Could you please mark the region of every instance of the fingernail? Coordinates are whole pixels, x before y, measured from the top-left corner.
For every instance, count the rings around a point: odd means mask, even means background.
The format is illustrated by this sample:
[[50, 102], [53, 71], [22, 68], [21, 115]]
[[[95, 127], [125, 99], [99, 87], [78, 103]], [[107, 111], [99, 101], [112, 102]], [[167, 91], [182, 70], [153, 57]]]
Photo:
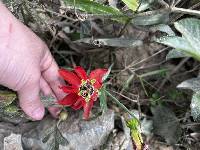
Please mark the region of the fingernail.
[[33, 119], [40, 120], [43, 118], [44, 114], [44, 108], [40, 107], [36, 109], [32, 112], [32, 115]]

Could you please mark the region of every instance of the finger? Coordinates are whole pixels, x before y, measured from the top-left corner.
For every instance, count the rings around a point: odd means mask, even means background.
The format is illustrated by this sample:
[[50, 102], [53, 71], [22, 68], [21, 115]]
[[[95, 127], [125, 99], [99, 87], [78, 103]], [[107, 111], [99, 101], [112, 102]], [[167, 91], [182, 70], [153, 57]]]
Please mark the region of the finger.
[[32, 80], [31, 83], [28, 83], [22, 88], [18, 91], [19, 99], [21, 108], [22, 108], [27, 115], [36, 120], [41, 120], [43, 118], [45, 110], [43, 105], [40, 100], [39, 94], [40, 88], [39, 84], [39, 80], [34, 82]]
[[46, 96], [50, 95], [55, 96], [52, 91], [52, 90], [48, 84], [44, 79], [42, 76], [40, 79], [40, 88], [44, 95]]
[[49, 107], [48, 109], [51, 114], [54, 118], [58, 118], [60, 113], [62, 109], [59, 107]]
[[[40, 86], [41, 90], [45, 96], [51, 95], [51, 96], [55, 97], [55, 96], [52, 90], [48, 84], [44, 79], [42, 76], [40, 79]], [[61, 109], [62, 108], [54, 107], [49, 107], [48, 109], [52, 116], [56, 118], [57, 118], [59, 113], [60, 113]]]
[[[52, 60], [50, 65], [42, 72], [42, 75], [45, 81], [47, 81], [47, 83], [48, 83], [50, 87], [53, 91], [58, 99], [62, 99], [66, 94], [59, 88], [60, 85], [64, 85], [64, 81], [59, 77], [58, 70], [59, 69], [54, 59], [53, 58], [49, 58], [45, 61], [49, 62], [47, 61], [50, 61], [48, 59], [50, 59]], [[44, 63], [45, 65], [45, 62]]]

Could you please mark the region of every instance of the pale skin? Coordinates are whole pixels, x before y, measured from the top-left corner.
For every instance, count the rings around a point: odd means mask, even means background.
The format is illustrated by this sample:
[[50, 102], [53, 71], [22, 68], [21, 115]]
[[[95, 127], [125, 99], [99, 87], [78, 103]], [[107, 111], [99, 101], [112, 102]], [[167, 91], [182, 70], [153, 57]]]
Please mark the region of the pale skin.
[[[17, 92], [18, 94], [20, 106], [26, 114], [35, 120], [41, 120], [44, 115], [44, 107], [40, 100], [39, 93], [41, 91], [46, 95], [52, 94], [58, 99], [62, 99], [65, 95], [58, 87], [64, 82], [59, 78], [58, 71], [58, 67], [48, 48], [44, 42], [31, 31], [28, 27], [24, 25], [12, 15], [6, 7], [0, 1], [0, 84], [9, 88]], [[50, 112], [55, 118], [59, 112], [58, 108], [52, 107], [54, 108], [49, 108]]]

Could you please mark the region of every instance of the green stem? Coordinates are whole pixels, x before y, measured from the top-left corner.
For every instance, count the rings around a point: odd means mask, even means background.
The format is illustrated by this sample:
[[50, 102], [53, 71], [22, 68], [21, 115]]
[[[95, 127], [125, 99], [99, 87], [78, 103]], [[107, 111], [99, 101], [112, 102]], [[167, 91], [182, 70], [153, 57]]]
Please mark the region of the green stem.
[[114, 97], [111, 93], [106, 90], [105, 89], [105, 93], [112, 98], [113, 101], [125, 111], [128, 113], [135, 119], [139, 122], [139, 121], [131, 111], [126, 108], [126, 106], [124, 106], [121, 102], [120, 104], [119, 100]]

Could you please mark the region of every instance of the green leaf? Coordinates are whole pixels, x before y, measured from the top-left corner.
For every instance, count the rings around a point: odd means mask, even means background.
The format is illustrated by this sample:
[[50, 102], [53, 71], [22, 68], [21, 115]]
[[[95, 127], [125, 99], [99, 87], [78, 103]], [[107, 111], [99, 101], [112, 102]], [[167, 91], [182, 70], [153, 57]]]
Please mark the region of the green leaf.
[[101, 47], [99, 46], [104, 46], [119, 47], [135, 47], [140, 46], [144, 43], [140, 40], [129, 39], [117, 38], [100, 38], [96, 39], [88, 38], [84, 38], [76, 41], [74, 42], [81, 42], [95, 45]]
[[199, 35], [200, 31], [200, 20], [192, 18], [186, 18], [188, 19], [183, 19], [179, 21], [174, 23], [175, 28], [181, 33], [182, 33], [183, 36], [186, 40], [187, 38], [188, 44], [189, 42], [192, 47], [193, 47], [193, 52], [194, 50], [196, 54], [200, 55], [200, 33]]
[[187, 55], [192, 57], [200, 61], [200, 24], [200, 20], [192, 18], [186, 18], [188, 19], [183, 19], [179, 21], [174, 23], [175, 28], [181, 33], [182, 33], [182, 37], [174, 36], [170, 36], [172, 37], [165, 36], [161, 38], [156, 40], [159, 43], [161, 43], [174, 48], [178, 50], [180, 50]]
[[195, 92], [199, 92], [200, 90], [200, 77], [196, 78], [189, 79], [185, 81], [184, 81], [177, 86], [177, 88], [185, 89], [189, 89], [194, 91]]
[[100, 105], [101, 109], [103, 113], [107, 111], [107, 97], [105, 92], [105, 88], [107, 87], [103, 86], [100, 91], [100, 97], [99, 95]]
[[191, 105], [190, 104], [191, 110], [191, 114], [194, 119], [195, 120], [199, 121], [200, 119], [200, 93], [195, 93], [192, 98]]
[[140, 129], [138, 120], [137, 120], [134, 118], [127, 121], [127, 127], [128, 127], [130, 128], [132, 140], [133, 140], [135, 145], [137, 149], [138, 150], [142, 150], [143, 143], [143, 139], [142, 138]]
[[49, 139], [52, 133], [50, 133], [46, 135], [45, 136], [42, 140], [43, 143], [46, 143]]
[[0, 91], [0, 108], [4, 108], [4, 107], [8, 106], [14, 102], [12, 101], [15, 101], [17, 97], [15, 93], [7, 91]]
[[169, 21], [169, 11], [146, 11], [148, 12], [141, 13], [137, 15], [134, 16], [131, 22], [133, 23], [131, 24], [145, 26], [152, 25], [163, 24]]
[[187, 41], [187, 40], [181, 37], [175, 36], [164, 36], [158, 39], [155, 40], [158, 42], [166, 45], [177, 49], [177, 50], [181, 50], [187, 52], [185, 53], [189, 53], [192, 48], [191, 46]]
[[121, 12], [117, 9], [113, 7], [106, 6], [96, 2], [88, 0], [64, 0], [65, 4], [70, 6], [74, 6], [74, 1], [75, 3], [75, 8], [85, 12], [88, 13], [95, 15], [110, 16], [112, 20], [114, 20], [118, 21], [122, 23], [126, 22], [128, 19], [128, 17], [126, 16]]
[[156, 25], [150, 28], [151, 31], [153, 32], [160, 31], [166, 33], [170, 36], [175, 36], [175, 35], [174, 31], [170, 28], [170, 26], [163, 24], [158, 24], [160, 25]]
[[122, 0], [128, 7], [130, 9], [134, 11], [136, 11], [139, 5], [138, 0]]
[[138, 9], [139, 12], [142, 11], [149, 9], [154, 2], [156, 1], [154, 0], [144, 0], [140, 1], [141, 3]]
[[47, 129], [43, 132], [42, 138], [41, 136], [42, 140], [42, 142], [45, 143], [47, 143], [50, 138], [51, 135], [52, 137], [52, 133], [53, 135], [56, 131], [56, 125], [52, 125], [54, 126], [50, 126], [52, 127]]
[[170, 51], [169, 51], [166, 57], [166, 60], [168, 60], [173, 58], [177, 58], [190, 57], [189, 55], [184, 52], [179, 50], [174, 49]]
[[59, 129], [57, 129], [56, 136], [55, 135], [56, 139], [56, 142], [60, 144], [61, 145], [65, 146], [69, 144], [68, 140], [67, 139], [66, 140], [64, 136], [63, 138], [63, 136]]
[[64, 146], [68, 144], [69, 144], [68, 140], [64, 138], [59, 129], [58, 129], [56, 124], [55, 124], [50, 128], [46, 129], [41, 138], [42, 138], [42, 142], [48, 144], [48, 150], [55, 150], [55, 149], [57, 150], [59, 147], [59, 145], [63, 145]]
[[16, 105], [12, 104], [11, 105], [4, 107], [4, 113], [3, 111], [4, 115], [6, 115], [12, 118], [12, 117], [17, 116], [19, 116], [21, 113], [20, 114], [19, 109]]
[[157, 39], [156, 38], [156, 42], [161, 43], [168, 46], [172, 47], [178, 50], [182, 51], [188, 55], [200, 61], [200, 56], [194, 49], [186, 39], [182, 37], [174, 36], [164, 36], [164, 37]]

